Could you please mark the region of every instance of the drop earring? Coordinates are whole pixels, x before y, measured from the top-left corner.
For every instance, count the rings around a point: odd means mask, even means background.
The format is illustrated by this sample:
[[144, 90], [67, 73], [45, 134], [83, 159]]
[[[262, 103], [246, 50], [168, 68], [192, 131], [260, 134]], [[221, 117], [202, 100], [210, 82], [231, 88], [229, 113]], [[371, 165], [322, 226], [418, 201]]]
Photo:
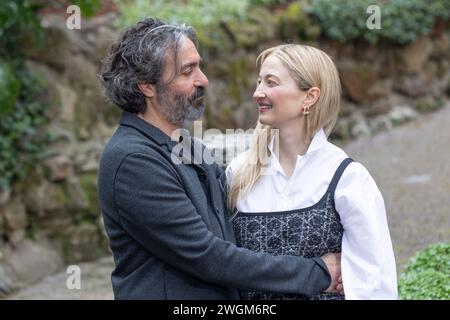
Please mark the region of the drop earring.
[[309, 110], [310, 107], [309, 106], [305, 106], [303, 109], [303, 115], [308, 115], [310, 113]]

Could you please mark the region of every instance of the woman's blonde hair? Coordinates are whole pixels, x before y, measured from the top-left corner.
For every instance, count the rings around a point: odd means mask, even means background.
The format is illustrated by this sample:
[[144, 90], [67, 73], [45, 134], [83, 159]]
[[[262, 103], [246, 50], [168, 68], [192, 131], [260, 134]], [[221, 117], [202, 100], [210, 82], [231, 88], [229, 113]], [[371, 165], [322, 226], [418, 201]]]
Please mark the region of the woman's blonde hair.
[[[319, 129], [323, 128], [327, 136], [330, 134], [337, 120], [340, 104], [341, 87], [338, 72], [331, 58], [324, 52], [311, 46], [295, 44], [284, 44], [264, 50], [258, 57], [256, 61], [258, 71], [269, 56], [277, 57], [288, 70], [300, 90], [306, 90], [317, 86], [320, 90], [320, 95], [307, 116], [302, 117], [307, 138], [310, 142], [313, 136]], [[275, 133], [270, 126], [258, 123], [254, 132], [248, 153], [244, 162], [233, 175], [228, 194], [228, 206], [234, 212], [238, 199], [245, 197], [260, 177], [264, 166], [267, 165], [270, 154], [268, 146]]]

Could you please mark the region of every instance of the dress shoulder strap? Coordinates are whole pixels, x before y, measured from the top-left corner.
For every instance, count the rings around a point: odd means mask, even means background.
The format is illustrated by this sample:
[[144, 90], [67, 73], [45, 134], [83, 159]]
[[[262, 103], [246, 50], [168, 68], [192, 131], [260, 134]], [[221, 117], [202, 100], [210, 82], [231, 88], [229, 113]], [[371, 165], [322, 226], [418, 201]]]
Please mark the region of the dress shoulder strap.
[[344, 171], [349, 164], [354, 161], [354, 160], [350, 158], [347, 158], [343, 160], [335, 172], [331, 181], [328, 188], [328, 192], [332, 194], [334, 194], [335, 190], [340, 179]]

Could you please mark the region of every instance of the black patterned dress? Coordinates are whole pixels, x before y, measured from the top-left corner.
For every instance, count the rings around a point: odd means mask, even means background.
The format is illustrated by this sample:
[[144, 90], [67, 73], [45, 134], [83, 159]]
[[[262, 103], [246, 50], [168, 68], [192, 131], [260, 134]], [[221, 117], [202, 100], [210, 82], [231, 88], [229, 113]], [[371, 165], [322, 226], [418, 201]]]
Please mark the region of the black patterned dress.
[[[335, 208], [334, 199], [334, 193], [339, 180], [343, 172], [352, 159], [347, 158], [340, 165], [336, 171], [323, 197], [315, 204], [309, 207], [300, 209], [287, 211], [255, 213], [251, 212], [238, 212], [233, 222], [234, 229], [237, 241], [237, 245], [258, 252], [264, 252], [274, 255], [291, 255], [309, 258], [318, 257], [330, 252], [340, 252], [343, 233], [343, 228], [341, 224], [339, 215]], [[316, 300], [341, 300], [345, 297], [334, 293], [322, 293], [313, 297], [293, 294], [283, 294], [271, 292], [246, 291], [242, 292], [244, 299], [273, 300], [303, 300], [307, 299]]]

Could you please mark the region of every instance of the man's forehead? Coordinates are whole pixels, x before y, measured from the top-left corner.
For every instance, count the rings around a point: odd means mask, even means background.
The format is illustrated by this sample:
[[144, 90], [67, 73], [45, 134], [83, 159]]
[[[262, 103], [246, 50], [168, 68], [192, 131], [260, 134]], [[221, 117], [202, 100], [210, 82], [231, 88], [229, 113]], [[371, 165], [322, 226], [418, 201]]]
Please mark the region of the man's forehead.
[[180, 57], [180, 58], [182, 65], [193, 63], [198, 63], [202, 60], [194, 44], [189, 38], [185, 37], [181, 40]]
[[167, 64], [164, 73], [163, 78], [165, 82], [170, 82], [175, 79], [182, 70], [187, 68], [191, 66], [194, 67], [200, 64], [201, 58], [193, 42], [188, 37], [184, 36], [180, 41], [180, 43], [176, 59], [178, 60], [176, 62], [173, 60], [175, 56], [171, 55], [166, 56], [166, 60]]

